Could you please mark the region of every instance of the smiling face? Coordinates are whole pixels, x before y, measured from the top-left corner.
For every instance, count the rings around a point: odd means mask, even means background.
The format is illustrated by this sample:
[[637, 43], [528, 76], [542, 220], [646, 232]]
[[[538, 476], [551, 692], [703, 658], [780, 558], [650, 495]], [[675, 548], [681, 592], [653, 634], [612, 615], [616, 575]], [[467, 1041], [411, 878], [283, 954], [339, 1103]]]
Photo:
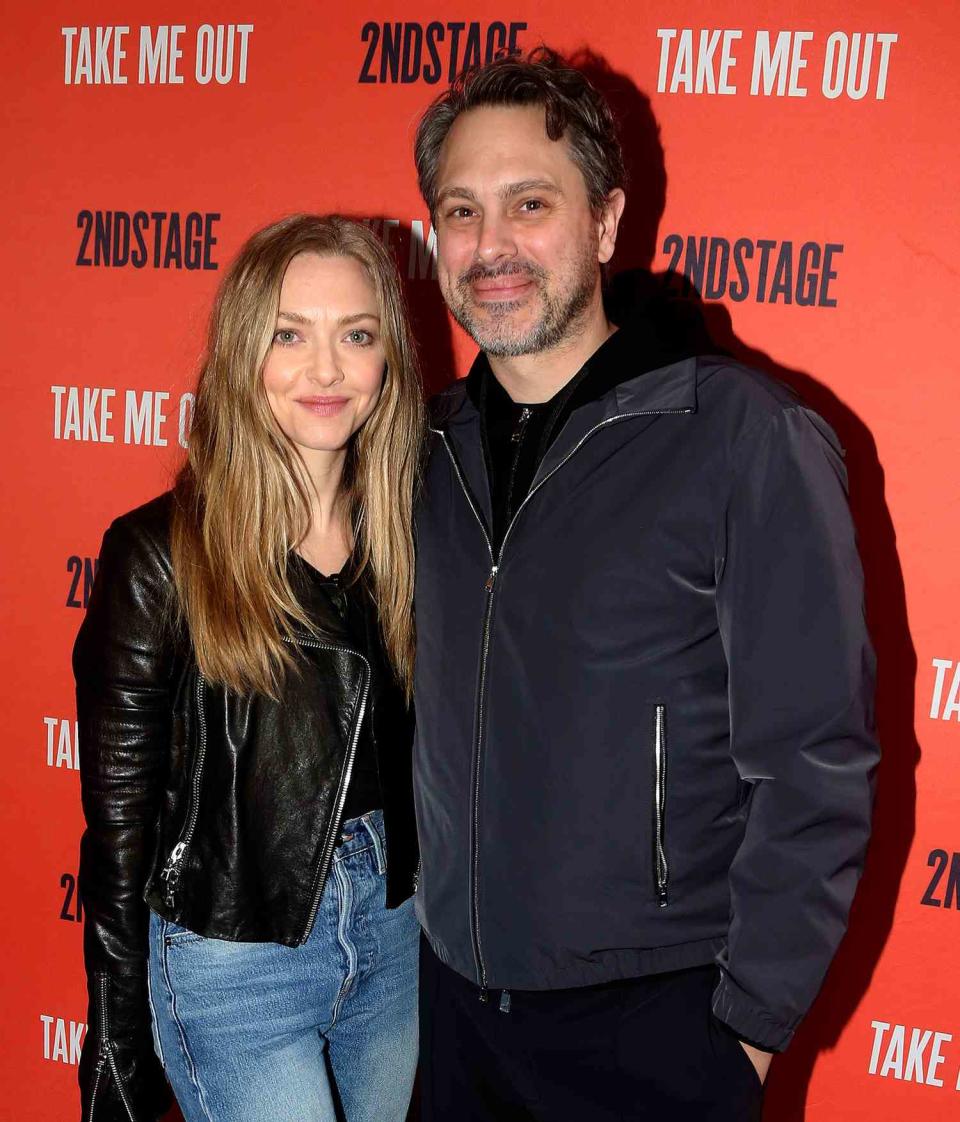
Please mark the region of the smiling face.
[[454, 317], [484, 351], [495, 356], [520, 356], [548, 350], [576, 334], [585, 316], [600, 304], [600, 265], [611, 257], [623, 194], [618, 191], [612, 230], [609, 215], [596, 216], [591, 209], [582, 173], [572, 159], [565, 140], [551, 141], [546, 132], [543, 106], [486, 106], [466, 111], [455, 120], [443, 144], [437, 178], [436, 224], [438, 232], [439, 279], [443, 295]]
[[263, 368], [263, 383], [272, 412], [284, 433], [297, 447], [307, 462], [345, 451], [351, 438], [374, 411], [383, 382], [385, 358], [376, 293], [362, 265], [352, 256], [327, 256], [306, 252], [296, 255], [287, 266], [281, 288], [276, 328]]

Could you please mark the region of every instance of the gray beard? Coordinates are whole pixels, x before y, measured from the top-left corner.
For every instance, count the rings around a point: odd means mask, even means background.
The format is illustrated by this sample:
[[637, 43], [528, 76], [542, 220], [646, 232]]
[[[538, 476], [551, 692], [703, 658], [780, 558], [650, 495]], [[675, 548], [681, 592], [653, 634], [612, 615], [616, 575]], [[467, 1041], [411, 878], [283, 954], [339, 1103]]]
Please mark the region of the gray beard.
[[[505, 301], [485, 305], [494, 323], [480, 323], [474, 315], [470, 302], [469, 282], [462, 278], [458, 283], [448, 306], [456, 321], [485, 353], [497, 357], [515, 357], [538, 353], [553, 348], [567, 338], [590, 305], [596, 284], [595, 270], [585, 267], [578, 276], [575, 288], [560, 297], [544, 297], [544, 312], [539, 321], [523, 333], [510, 335], [508, 323], [496, 321], [497, 317], [505, 316], [520, 307], [519, 301]], [[535, 274], [539, 287], [543, 279]]]

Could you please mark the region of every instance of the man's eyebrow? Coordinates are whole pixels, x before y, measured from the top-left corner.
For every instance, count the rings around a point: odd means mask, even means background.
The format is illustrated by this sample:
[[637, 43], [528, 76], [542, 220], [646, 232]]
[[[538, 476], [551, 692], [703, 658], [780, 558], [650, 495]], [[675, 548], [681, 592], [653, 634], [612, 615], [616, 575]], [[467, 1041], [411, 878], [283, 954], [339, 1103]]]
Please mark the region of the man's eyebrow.
[[548, 191], [554, 194], [561, 194], [561, 188], [551, 180], [534, 178], [507, 184], [500, 189], [499, 194], [501, 198], [508, 199], [530, 191]]
[[460, 186], [451, 186], [443, 188], [438, 194], [437, 199], [437, 206], [451, 197], [463, 198], [477, 203], [477, 196], [468, 188]]
[[[529, 191], [545, 191], [555, 194], [562, 194], [561, 188], [551, 180], [539, 178], [531, 178], [503, 185], [498, 191], [500, 198], [507, 200]], [[474, 192], [468, 188], [460, 186], [450, 186], [442, 189], [437, 196], [437, 207], [451, 197], [468, 200], [473, 203], [478, 203], [478, 198]]]

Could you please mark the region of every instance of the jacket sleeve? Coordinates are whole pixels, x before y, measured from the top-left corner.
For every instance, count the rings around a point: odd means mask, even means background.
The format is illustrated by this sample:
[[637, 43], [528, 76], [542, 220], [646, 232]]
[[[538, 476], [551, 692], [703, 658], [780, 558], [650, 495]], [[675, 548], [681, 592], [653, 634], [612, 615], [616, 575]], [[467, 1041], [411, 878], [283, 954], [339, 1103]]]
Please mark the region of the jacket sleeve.
[[88, 1028], [79, 1071], [84, 1122], [141, 1122], [161, 1116], [171, 1096], [153, 1050], [147, 989], [148, 910], [143, 897], [169, 752], [171, 717], [170, 679], [172, 664], [170, 644], [163, 639], [169, 582], [168, 566], [145, 534], [118, 521], [109, 529], [102, 544], [98, 574], [86, 616], [74, 646], [73, 663], [76, 680], [82, 802], [87, 827], [81, 840], [80, 883], [85, 916], [84, 952], [89, 998]]
[[875, 661], [864, 619], [862, 573], [849, 511], [842, 452], [832, 431], [816, 414], [798, 406], [784, 409], [741, 438], [718, 556], [717, 598], [719, 625], [728, 665], [731, 752], [741, 777], [751, 784], [744, 838], [730, 870], [731, 916], [727, 946], [720, 958], [721, 979], [714, 996], [714, 1013], [742, 1038], [772, 1051], [783, 1050], [814, 999], [844, 931], [870, 833], [874, 771], [880, 754], [874, 733], [873, 700]]

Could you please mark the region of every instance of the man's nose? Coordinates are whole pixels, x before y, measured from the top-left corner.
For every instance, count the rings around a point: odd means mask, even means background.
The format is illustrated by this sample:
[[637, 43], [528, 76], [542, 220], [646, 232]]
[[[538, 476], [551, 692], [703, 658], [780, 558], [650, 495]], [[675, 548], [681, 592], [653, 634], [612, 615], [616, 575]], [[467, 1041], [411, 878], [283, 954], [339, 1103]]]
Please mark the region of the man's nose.
[[499, 215], [485, 215], [479, 227], [476, 258], [485, 265], [492, 266], [517, 255], [517, 250], [510, 223]]

